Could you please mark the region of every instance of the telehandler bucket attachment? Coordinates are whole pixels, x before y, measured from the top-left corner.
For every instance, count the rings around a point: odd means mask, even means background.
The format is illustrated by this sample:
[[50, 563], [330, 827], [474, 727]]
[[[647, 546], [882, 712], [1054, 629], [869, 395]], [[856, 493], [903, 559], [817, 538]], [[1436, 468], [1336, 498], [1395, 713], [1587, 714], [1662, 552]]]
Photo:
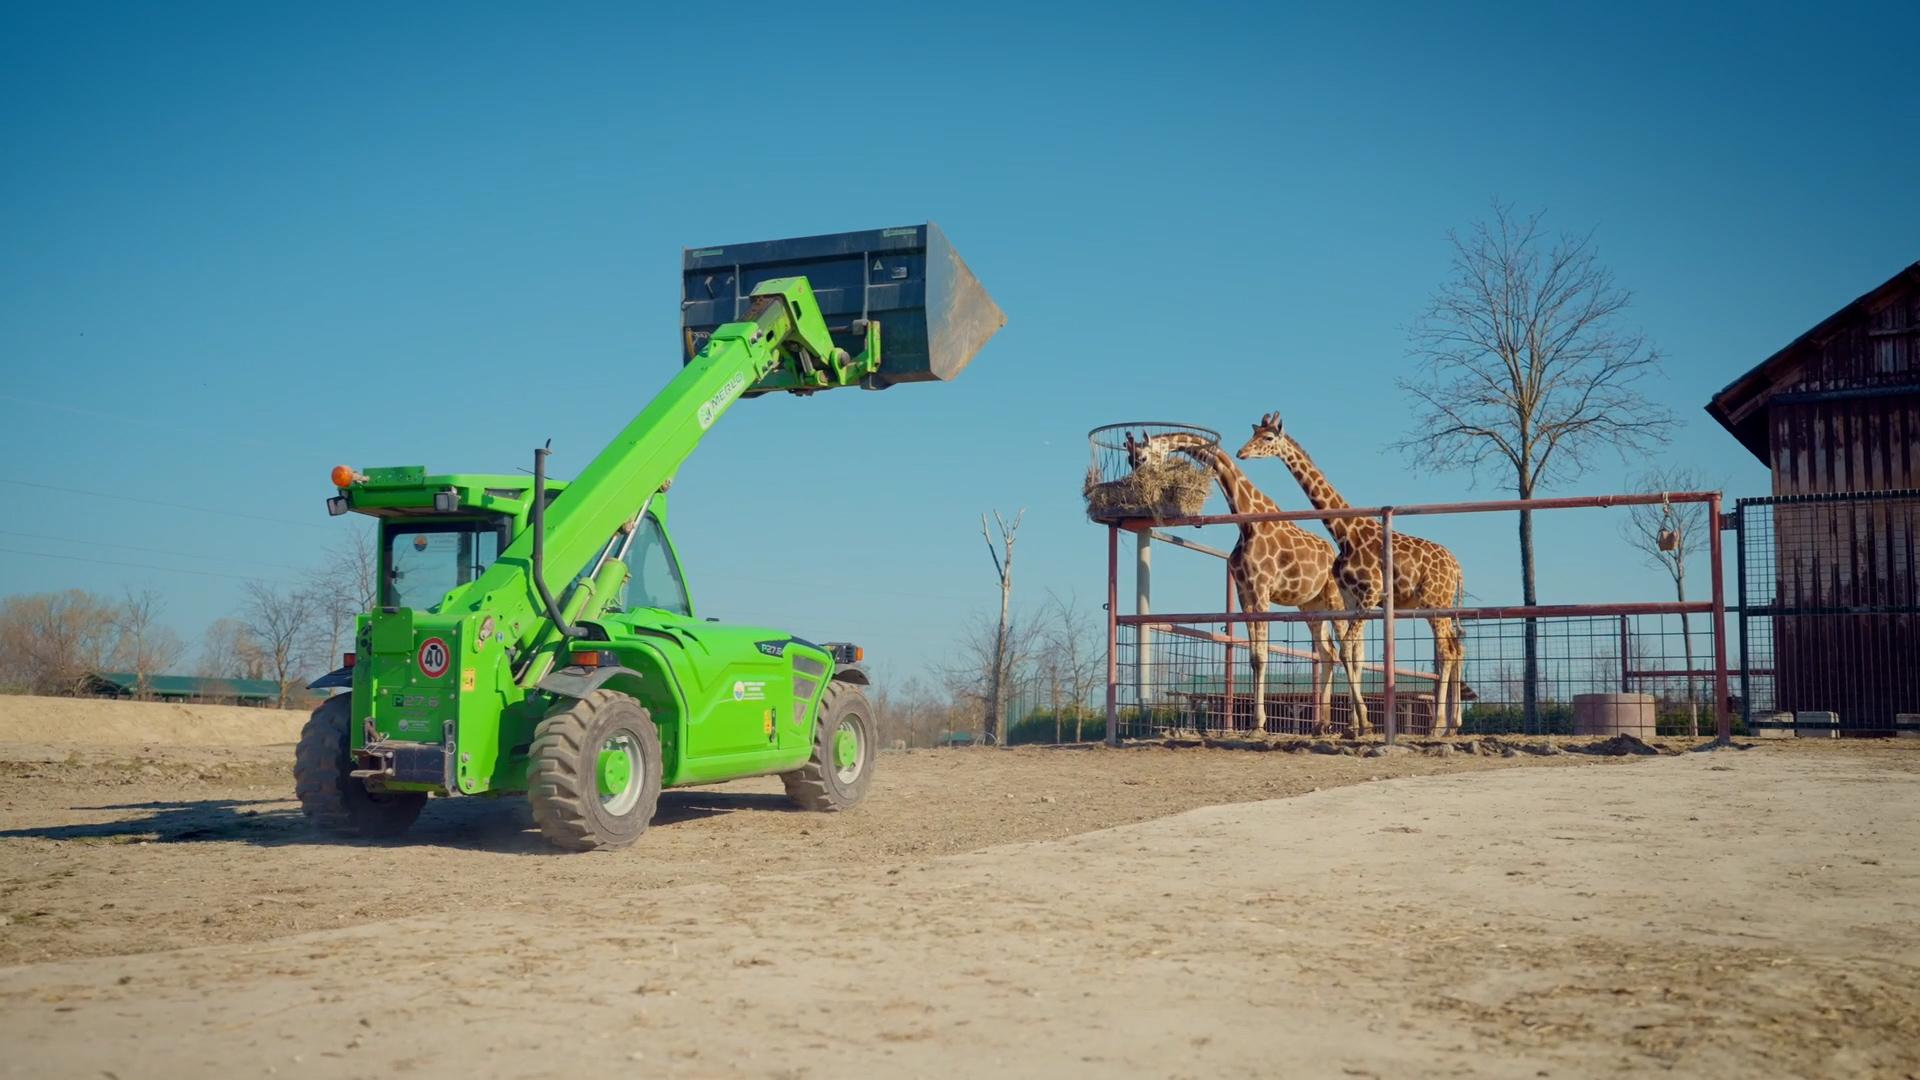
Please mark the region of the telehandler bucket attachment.
[[859, 320], [877, 321], [881, 330], [881, 366], [868, 385], [877, 389], [897, 383], [953, 379], [1007, 320], [935, 224], [929, 224], [685, 250], [683, 261], [682, 337], [684, 364], [697, 354], [717, 326], [745, 318], [752, 289], [765, 280], [801, 276], [807, 278], [836, 345], [855, 356], [867, 345]]

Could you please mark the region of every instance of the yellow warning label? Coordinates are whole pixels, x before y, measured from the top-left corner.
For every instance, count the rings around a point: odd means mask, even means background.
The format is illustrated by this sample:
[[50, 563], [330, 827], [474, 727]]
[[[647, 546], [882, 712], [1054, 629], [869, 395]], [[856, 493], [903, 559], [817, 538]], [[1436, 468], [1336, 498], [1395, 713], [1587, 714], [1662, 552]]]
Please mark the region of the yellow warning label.
[[469, 668], [463, 672], [461, 685], [463, 691], [473, 691], [476, 687], [477, 669]]

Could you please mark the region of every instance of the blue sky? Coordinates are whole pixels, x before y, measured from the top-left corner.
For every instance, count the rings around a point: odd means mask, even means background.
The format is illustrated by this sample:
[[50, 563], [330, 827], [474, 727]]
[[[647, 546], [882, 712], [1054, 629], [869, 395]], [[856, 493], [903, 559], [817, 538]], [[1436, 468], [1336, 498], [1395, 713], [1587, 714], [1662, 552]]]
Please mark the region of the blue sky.
[[[681, 247], [938, 220], [1011, 322], [955, 384], [749, 402], [733, 412], [679, 474], [672, 521], [702, 613], [866, 642], [892, 671], [920, 670], [997, 597], [977, 529], [981, 510], [1026, 508], [1015, 587], [1030, 602], [1051, 587], [1096, 605], [1104, 588], [1104, 535], [1079, 513], [1086, 429], [1115, 419], [1162, 418], [1217, 426], [1237, 442], [1257, 414], [1274, 408], [1356, 504], [1502, 495], [1457, 475], [1427, 476], [1389, 448], [1413, 412], [1392, 381], [1408, 368], [1405, 328], [1446, 271], [1446, 231], [1480, 217], [1495, 194], [1597, 238], [1602, 258], [1637, 296], [1632, 314], [1670, 358], [1654, 393], [1684, 421], [1666, 459], [1699, 465], [1735, 495], [1765, 493], [1766, 472], [1700, 411], [1713, 390], [1920, 254], [1920, 97], [1909, 66], [1920, 13], [1913, 5], [1549, 5], [1341, 10], [1280, 5], [735, 5], [681, 6], [359, 5], [6, 6], [0, 21], [0, 451], [6, 456], [0, 590], [158, 588], [187, 638], [238, 603], [239, 577], [293, 578], [348, 526], [325, 518], [326, 470], [337, 462], [510, 472], [551, 436], [560, 474], [579, 468], [677, 370], [677, 269]], [[1543, 602], [1663, 597], [1665, 580], [1619, 549], [1611, 520], [1593, 512], [1540, 524]], [[1435, 522], [1485, 601], [1518, 596], [1511, 518]], [[1217, 570], [1166, 571], [1164, 603], [1218, 601]], [[1645, 464], [1605, 459], [1563, 494], [1616, 491]], [[1286, 506], [1301, 500], [1277, 462], [1253, 473]]]

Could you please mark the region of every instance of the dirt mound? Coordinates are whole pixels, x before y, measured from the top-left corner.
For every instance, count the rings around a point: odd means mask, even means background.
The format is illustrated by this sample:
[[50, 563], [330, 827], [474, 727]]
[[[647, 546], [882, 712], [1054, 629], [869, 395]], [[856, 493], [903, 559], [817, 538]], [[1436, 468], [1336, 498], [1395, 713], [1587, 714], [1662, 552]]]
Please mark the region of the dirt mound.
[[296, 742], [307, 717], [305, 712], [212, 705], [133, 702], [102, 699], [0, 695], [0, 743], [50, 743], [91, 746], [130, 746], [150, 744], [177, 746], [245, 746]]
[[1632, 735], [1623, 733], [1576, 748], [1580, 752], [1602, 756], [1659, 755], [1661, 751], [1638, 738]]

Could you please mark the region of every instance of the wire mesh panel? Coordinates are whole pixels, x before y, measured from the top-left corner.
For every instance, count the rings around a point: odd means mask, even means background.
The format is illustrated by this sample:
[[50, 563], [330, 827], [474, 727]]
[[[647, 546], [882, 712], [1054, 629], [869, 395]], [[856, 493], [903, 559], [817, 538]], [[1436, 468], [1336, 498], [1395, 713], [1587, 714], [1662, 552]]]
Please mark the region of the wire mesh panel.
[[[1711, 734], [1714, 727], [1713, 693], [1714, 621], [1708, 614], [1628, 613], [1586, 616], [1463, 620], [1465, 685], [1462, 733], [1590, 734], [1580, 729], [1577, 699], [1587, 695], [1646, 695], [1654, 733], [1673, 736]], [[1536, 667], [1533, 716], [1527, 716], [1524, 671], [1525, 640], [1530, 632], [1536, 637]]]
[[1267, 623], [1266, 661], [1257, 677], [1264, 693], [1256, 693], [1255, 663], [1247, 625], [1222, 622], [1120, 626], [1117, 642], [1117, 717], [1122, 737], [1191, 733], [1222, 735], [1258, 731], [1255, 702], [1264, 701], [1267, 732], [1277, 734], [1344, 734], [1353, 730], [1352, 694], [1336, 662], [1315, 647], [1310, 626], [1304, 622]]
[[[1713, 619], [1705, 613], [1683, 615], [1663, 612], [1524, 618], [1464, 618], [1460, 734], [1596, 734], [1579, 728], [1575, 699], [1590, 694], [1646, 695], [1648, 735], [1693, 736], [1713, 733]], [[1245, 623], [1120, 624], [1117, 636], [1117, 710], [1120, 738], [1178, 734], [1227, 735], [1256, 732], [1253, 657]], [[1383, 733], [1386, 714], [1386, 672], [1380, 616], [1368, 618], [1354, 680], [1338, 657], [1316, 648], [1306, 616], [1289, 615], [1270, 623], [1263, 701], [1268, 734], [1346, 736]], [[1397, 619], [1393, 670], [1395, 729], [1400, 735], [1440, 735], [1438, 697], [1440, 676], [1431, 624], [1423, 619]], [[1537, 643], [1532, 717], [1528, 716], [1524, 672], [1525, 640], [1531, 632]]]
[[1743, 716], [1754, 727], [1793, 726], [1804, 735], [1828, 730], [1847, 735], [1882, 735], [1920, 728], [1920, 492], [1906, 491], [1746, 499], [1739, 502], [1739, 637], [1742, 665], [1741, 692]]

